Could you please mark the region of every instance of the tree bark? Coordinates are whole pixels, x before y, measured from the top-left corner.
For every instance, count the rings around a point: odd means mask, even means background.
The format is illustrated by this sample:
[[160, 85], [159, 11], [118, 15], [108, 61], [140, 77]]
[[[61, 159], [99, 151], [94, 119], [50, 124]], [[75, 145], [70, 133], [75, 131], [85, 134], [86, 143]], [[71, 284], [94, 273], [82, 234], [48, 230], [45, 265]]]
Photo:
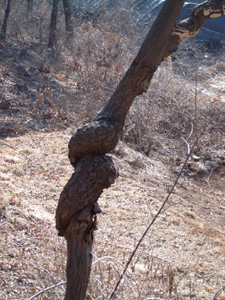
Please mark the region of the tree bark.
[[75, 171], [61, 194], [56, 213], [56, 226], [61, 236], [65, 236], [68, 247], [67, 276], [67, 287], [65, 300], [84, 300], [91, 269], [91, 252], [93, 236], [93, 230], [96, 228], [94, 218], [96, 213], [100, 212], [97, 201], [104, 188], [108, 188], [114, 181], [118, 174], [111, 158], [103, 155], [115, 148], [118, 142], [125, 120], [126, 115], [135, 97], [145, 91], [157, 67], [161, 62], [165, 53], [169, 37], [176, 20], [183, 5], [184, 0], [167, 0], [148, 35], [145, 40], [136, 58], [108, 103], [92, 122], [79, 129], [69, 144], [69, 155], [71, 163], [75, 166]]
[[58, 7], [58, 1], [60, 0], [53, 0], [53, 3], [51, 17], [50, 26], [49, 37], [49, 41], [48, 46], [49, 48], [53, 48], [55, 46], [56, 42], [56, 33], [57, 23]]
[[[67, 241], [68, 256], [67, 261], [67, 287], [66, 292], [65, 299], [69, 300], [72, 299], [80, 300], [85, 299], [86, 292], [90, 276], [91, 267], [92, 263], [92, 254], [93, 232], [96, 228], [96, 221], [91, 219], [93, 213], [88, 206], [83, 212], [85, 218], [81, 218], [75, 222], [71, 223], [74, 226], [68, 230], [65, 237]], [[95, 213], [101, 212], [100, 210], [96, 210]]]
[[91, 269], [91, 253], [93, 238], [93, 232], [96, 228], [96, 214], [100, 212], [97, 201], [104, 188], [108, 188], [114, 181], [118, 175], [116, 168], [111, 158], [105, 155], [116, 147], [125, 121], [126, 116], [136, 96], [146, 92], [150, 83], [154, 73], [164, 58], [174, 53], [183, 37], [187, 37], [192, 36], [197, 33], [207, 18], [221, 16], [224, 12], [224, 0], [212, 0], [198, 5], [192, 12], [189, 19], [179, 22], [175, 26], [175, 22], [184, 3], [184, 0], [166, 0], [159, 14], [144, 41], [136, 57], [107, 104], [97, 115], [92, 122], [78, 129], [69, 142], [69, 157], [71, 164], [75, 167], [75, 171], [67, 184], [61, 194], [56, 213], [56, 226], [60, 236], [65, 236], [68, 248], [66, 300], [84, 300]]
[[8, 0], [7, 6], [5, 11], [5, 15], [2, 27], [1, 34], [1, 39], [3, 39], [3, 41], [6, 37], [6, 33], [8, 21], [9, 15], [10, 14], [11, 0]]

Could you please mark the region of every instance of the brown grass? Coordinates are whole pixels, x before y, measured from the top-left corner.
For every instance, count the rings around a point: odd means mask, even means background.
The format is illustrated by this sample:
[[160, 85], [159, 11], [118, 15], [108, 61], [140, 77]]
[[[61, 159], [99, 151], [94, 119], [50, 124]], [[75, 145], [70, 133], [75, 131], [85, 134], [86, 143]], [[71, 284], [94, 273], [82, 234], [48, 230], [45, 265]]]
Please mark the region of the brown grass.
[[[1, 232], [2, 246], [2, 271], [4, 279], [1, 283], [2, 299], [22, 299], [27, 298], [41, 289], [65, 279], [66, 246], [62, 239], [57, 237], [54, 222], [54, 216], [59, 193], [73, 171], [66, 158], [67, 144], [70, 135], [67, 131], [41, 134], [30, 134], [17, 138], [8, 138], [3, 141], [1, 148], [1, 156], [3, 160], [1, 172], [2, 190], [1, 218], [3, 227]], [[211, 187], [204, 181], [182, 180], [168, 206], [148, 235], [133, 261], [119, 294], [119, 299], [146, 299], [154, 296], [160, 299], [184, 299], [193, 294], [198, 295], [198, 299], [207, 299], [224, 285], [225, 275], [221, 267], [224, 263], [224, 209], [222, 197], [224, 182], [221, 177], [221, 187], [216, 189], [212, 187], [217, 181], [217, 174], [212, 174]], [[104, 193], [99, 201], [103, 213], [99, 218], [99, 229], [95, 234], [94, 258], [91, 283], [88, 294], [90, 299], [108, 299], [128, 257], [134, 248], [137, 241], [166, 195], [166, 187], [172, 183], [170, 170], [156, 158], [149, 158], [128, 148], [121, 143], [114, 157], [120, 167], [120, 178], [112, 188]], [[42, 299], [61, 299], [63, 294], [63, 286], [42, 294]]]

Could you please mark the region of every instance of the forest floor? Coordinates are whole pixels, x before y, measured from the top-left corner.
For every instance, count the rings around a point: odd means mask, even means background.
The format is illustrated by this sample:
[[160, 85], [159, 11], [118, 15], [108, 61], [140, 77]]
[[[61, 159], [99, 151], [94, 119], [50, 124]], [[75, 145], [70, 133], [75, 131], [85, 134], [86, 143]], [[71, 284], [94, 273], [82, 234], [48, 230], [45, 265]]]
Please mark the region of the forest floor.
[[[2, 51], [1, 56], [7, 58], [7, 63], [1, 63], [1, 80], [2, 86], [0, 104], [1, 117], [0, 139], [0, 215], [1, 267], [0, 298], [5, 300], [22, 299], [29, 299], [36, 293], [47, 287], [65, 281], [66, 244], [63, 238], [58, 237], [55, 227], [55, 212], [60, 193], [74, 170], [67, 157], [67, 145], [73, 131], [71, 123], [63, 113], [63, 109], [56, 109], [50, 90], [67, 88], [69, 79], [61, 73], [55, 71], [43, 72], [38, 65], [26, 67], [29, 56], [14, 47], [12, 52]], [[189, 163], [164, 209], [148, 233], [134, 258], [118, 295], [118, 299], [168, 299], [225, 300], [225, 157], [224, 153], [225, 133], [216, 129], [201, 142], [206, 152], [207, 145], [219, 145], [210, 154], [207, 159], [194, 155], [190, 158]], [[95, 242], [93, 252], [93, 269], [87, 299], [107, 299], [112, 291], [127, 260], [148, 225], [164, 201], [185, 159], [186, 154], [183, 150], [179, 152], [179, 158], [172, 155], [157, 142], [157, 146], [153, 147], [148, 156], [133, 149], [122, 141], [111, 154], [119, 168], [120, 176], [111, 188], [103, 192], [99, 201], [102, 212], [98, 218], [98, 229], [95, 233]], [[63, 284], [35, 298], [39, 299], [62, 299], [66, 286]], [[223, 102], [224, 93], [222, 84], [225, 75], [222, 71], [217, 78], [221, 86], [212, 85], [212, 91], [218, 96], [212, 101]], [[84, 122], [77, 113], [75, 127]], [[73, 91], [72, 83], [68, 86]], [[208, 76], [207, 80], [212, 84]]]

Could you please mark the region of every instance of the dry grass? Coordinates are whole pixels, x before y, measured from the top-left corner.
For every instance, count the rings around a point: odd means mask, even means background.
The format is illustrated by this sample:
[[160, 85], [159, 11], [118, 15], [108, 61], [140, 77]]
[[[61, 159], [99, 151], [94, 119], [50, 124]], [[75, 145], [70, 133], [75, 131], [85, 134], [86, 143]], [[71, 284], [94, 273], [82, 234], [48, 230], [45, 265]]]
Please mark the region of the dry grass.
[[[2, 299], [25, 299], [45, 287], [65, 279], [66, 246], [62, 239], [57, 238], [54, 221], [55, 210], [59, 193], [73, 171], [66, 157], [69, 132], [56, 132], [41, 134], [30, 134], [17, 138], [6, 138], [1, 145], [1, 156], [3, 160], [1, 172], [2, 189], [1, 220], [2, 228], [1, 232], [2, 250], [2, 269], [3, 279], [1, 283]], [[155, 296], [159, 299], [191, 299], [210, 299], [225, 283], [225, 274], [221, 267], [224, 263], [224, 201], [223, 197], [224, 179], [220, 178], [220, 187], [215, 188], [218, 174], [212, 174], [210, 187], [204, 179], [198, 182], [191, 180], [183, 180], [178, 187], [170, 203], [148, 235], [133, 261], [119, 294], [119, 299], [150, 299]], [[156, 158], [149, 158], [128, 148], [122, 143], [113, 156], [120, 168], [120, 178], [112, 188], [104, 193], [99, 201], [103, 213], [99, 218], [99, 228], [95, 236], [93, 271], [87, 299], [107, 299], [112, 291], [126, 261], [145, 228], [161, 204], [171, 183], [171, 172]], [[45, 293], [40, 299], [61, 299], [64, 292], [62, 286]]]
[[[194, 154], [189, 161], [183, 178], [179, 183], [169, 203], [145, 239], [133, 260], [118, 294], [118, 299], [223, 300], [225, 296], [223, 288], [225, 284], [225, 260], [224, 215], [225, 203], [224, 194], [225, 184], [224, 155], [225, 133], [224, 80], [224, 53], [218, 57], [210, 54], [206, 57], [194, 48], [196, 55], [190, 58], [183, 49], [176, 57], [172, 72], [165, 61], [157, 72], [147, 93], [135, 100], [126, 122], [123, 140], [112, 154], [120, 169], [120, 177], [110, 189], [104, 192], [99, 201], [103, 212], [99, 217], [98, 230], [95, 234], [93, 267], [87, 299], [108, 299], [125, 264], [140, 237], [165, 198], [185, 158], [187, 146], [183, 139], [191, 144], [198, 133], [207, 125]], [[1, 226], [1, 285], [0, 298], [5, 300], [27, 299], [44, 288], [65, 280], [66, 246], [65, 241], [57, 236], [54, 216], [59, 194], [74, 170], [67, 160], [67, 145], [73, 129], [90, 120], [109, 98], [137, 51], [142, 35], [135, 38], [136, 28], [123, 28], [123, 34], [119, 34], [118, 22], [113, 28], [109, 20], [94, 28], [90, 23], [78, 26], [75, 39], [67, 48], [61, 35], [53, 58], [42, 43], [47, 41], [47, 26], [50, 14], [49, 7], [34, 8], [39, 16], [44, 12], [42, 26], [28, 28], [21, 20], [17, 22], [17, 30], [11, 32], [10, 38], [0, 50], [4, 62], [0, 64], [2, 88], [0, 96], [1, 146], [0, 150], [1, 164], [0, 168], [1, 194], [0, 214]], [[36, 299], [62, 299], [66, 288], [62, 285], [41, 295]], [[47, 68], [50, 73], [43, 73], [43, 67]], [[64, 24], [61, 13], [59, 24]], [[193, 135], [188, 138], [193, 126]], [[63, 34], [63, 26], [59, 26]]]

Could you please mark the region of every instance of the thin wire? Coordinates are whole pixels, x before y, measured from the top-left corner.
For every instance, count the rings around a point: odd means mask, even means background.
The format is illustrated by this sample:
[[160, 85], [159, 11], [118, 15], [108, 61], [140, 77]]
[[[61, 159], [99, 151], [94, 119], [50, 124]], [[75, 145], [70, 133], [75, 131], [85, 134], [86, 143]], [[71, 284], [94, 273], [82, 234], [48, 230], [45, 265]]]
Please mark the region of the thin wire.
[[165, 200], [161, 206], [157, 213], [152, 220], [141, 237], [131, 255], [127, 262], [123, 271], [113, 291], [110, 296], [109, 300], [113, 300], [116, 295], [116, 293], [122, 280], [123, 280], [124, 275], [126, 272], [131, 262], [139, 247], [149, 230], [155, 222], [158, 217], [162, 211], [165, 205], [168, 201], [176, 186], [178, 181], [180, 178], [186, 165], [188, 160], [191, 155], [194, 148], [198, 143], [199, 140], [205, 130], [205, 128], [198, 137], [197, 137], [195, 142], [192, 147], [188, 153], [181, 169], [174, 183]]

